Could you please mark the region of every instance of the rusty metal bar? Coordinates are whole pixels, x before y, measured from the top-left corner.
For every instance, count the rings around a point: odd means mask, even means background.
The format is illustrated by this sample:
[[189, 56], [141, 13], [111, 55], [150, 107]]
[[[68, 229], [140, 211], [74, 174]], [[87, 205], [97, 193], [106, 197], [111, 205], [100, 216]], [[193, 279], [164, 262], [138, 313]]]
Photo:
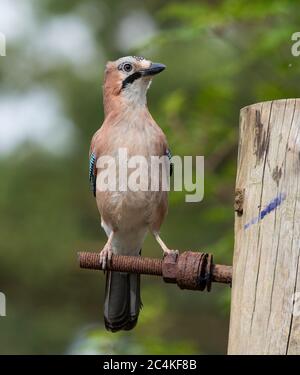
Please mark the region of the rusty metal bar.
[[[165, 282], [172, 283], [176, 283], [181, 289], [202, 290], [206, 289], [209, 291], [211, 287], [211, 282], [223, 283], [231, 285], [232, 279], [232, 266], [213, 264], [211, 254], [187, 251], [178, 255], [174, 253], [167, 256], [163, 259], [118, 255], [112, 255], [111, 263], [107, 266], [107, 270], [122, 272], [145, 274], [158, 276], [162, 276]], [[99, 253], [91, 252], [78, 252], [79, 263], [81, 268], [89, 269], [102, 270]]]

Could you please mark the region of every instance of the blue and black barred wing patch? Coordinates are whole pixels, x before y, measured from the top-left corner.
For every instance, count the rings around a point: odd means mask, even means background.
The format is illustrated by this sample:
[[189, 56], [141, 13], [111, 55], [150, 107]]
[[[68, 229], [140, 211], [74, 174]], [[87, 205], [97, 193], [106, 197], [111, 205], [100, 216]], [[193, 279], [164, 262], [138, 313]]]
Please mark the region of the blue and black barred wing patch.
[[89, 175], [90, 187], [95, 197], [96, 195], [96, 156], [93, 152], [90, 156], [89, 165]]
[[170, 150], [168, 148], [166, 151], [166, 155], [168, 156], [170, 163], [170, 176], [172, 176], [173, 172], [173, 163], [171, 162], [172, 154]]

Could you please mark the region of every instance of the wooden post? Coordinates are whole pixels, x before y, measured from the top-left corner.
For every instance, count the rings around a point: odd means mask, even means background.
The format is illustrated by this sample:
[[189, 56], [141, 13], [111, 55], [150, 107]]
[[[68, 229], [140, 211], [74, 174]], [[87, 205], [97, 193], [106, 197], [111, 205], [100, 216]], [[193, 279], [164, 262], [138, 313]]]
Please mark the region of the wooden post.
[[300, 268], [299, 264], [300, 244], [300, 99], [287, 99], [254, 104], [242, 109], [240, 115], [240, 133], [235, 208], [236, 212], [235, 225], [235, 243], [233, 267], [233, 283], [228, 354], [300, 354]]

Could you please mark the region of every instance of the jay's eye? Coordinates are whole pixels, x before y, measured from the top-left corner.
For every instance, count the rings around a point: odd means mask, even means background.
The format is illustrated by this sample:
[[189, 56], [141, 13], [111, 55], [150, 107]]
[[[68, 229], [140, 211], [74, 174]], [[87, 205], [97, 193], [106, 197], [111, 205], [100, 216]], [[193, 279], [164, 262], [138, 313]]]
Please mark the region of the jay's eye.
[[133, 69], [132, 65], [128, 63], [125, 63], [123, 66], [123, 70], [128, 73], [129, 72]]

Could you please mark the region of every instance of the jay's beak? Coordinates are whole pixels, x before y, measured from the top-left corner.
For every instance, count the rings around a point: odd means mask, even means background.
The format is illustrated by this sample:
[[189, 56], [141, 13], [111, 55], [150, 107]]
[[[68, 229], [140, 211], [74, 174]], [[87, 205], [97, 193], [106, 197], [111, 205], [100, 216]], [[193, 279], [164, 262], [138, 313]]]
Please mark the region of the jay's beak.
[[141, 70], [140, 72], [143, 77], [155, 75], [163, 71], [166, 67], [166, 66], [160, 63], [151, 63], [150, 67], [147, 69]]

